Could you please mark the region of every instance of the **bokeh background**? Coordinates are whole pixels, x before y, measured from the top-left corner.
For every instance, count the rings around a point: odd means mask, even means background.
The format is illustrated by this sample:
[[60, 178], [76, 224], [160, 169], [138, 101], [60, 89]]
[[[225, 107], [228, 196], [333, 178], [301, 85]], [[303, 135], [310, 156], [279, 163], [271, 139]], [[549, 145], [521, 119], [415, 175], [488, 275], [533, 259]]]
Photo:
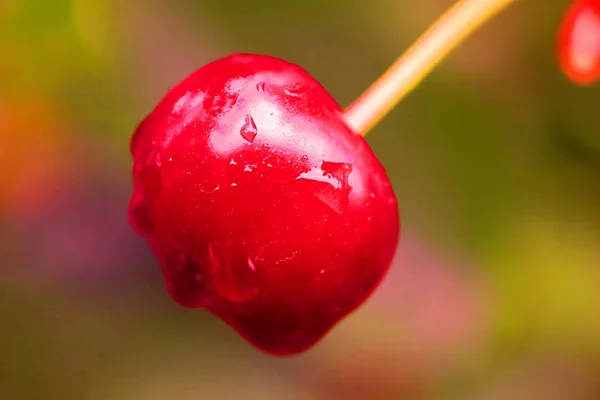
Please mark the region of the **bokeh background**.
[[600, 135], [598, 124], [600, 86], [581, 88], [569, 84], [555, 66], [555, 33], [567, 1], [520, 1], [471, 37], [367, 137], [392, 179], [403, 215], [403, 235], [391, 273], [370, 301], [334, 329], [320, 344], [299, 357], [278, 359], [257, 352], [220, 321], [200, 310], [182, 310], [167, 295], [159, 268], [147, 245], [128, 227], [126, 211], [131, 188], [129, 139], [136, 125], [169, 88], [202, 64], [234, 52], [268, 53], [301, 65], [322, 82], [343, 107], [351, 102], [453, 1], [449, 0], [374, 0], [362, 2], [307, 0], [1, 0], [0, 5], [0, 400], [179, 400], [398, 399], [583, 400], [600, 398]]

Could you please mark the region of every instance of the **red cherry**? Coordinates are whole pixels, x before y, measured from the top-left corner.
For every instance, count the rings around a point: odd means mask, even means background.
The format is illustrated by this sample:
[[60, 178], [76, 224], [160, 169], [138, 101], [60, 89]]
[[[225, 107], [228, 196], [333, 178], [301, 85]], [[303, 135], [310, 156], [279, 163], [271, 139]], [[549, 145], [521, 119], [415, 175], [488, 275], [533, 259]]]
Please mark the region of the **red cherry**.
[[294, 354], [310, 348], [339, 321], [366, 300], [386, 274], [395, 251], [399, 233], [399, 218], [396, 199], [386, 172], [363, 138], [344, 124], [341, 109], [323, 87], [302, 68], [279, 59], [261, 55], [237, 54], [211, 63], [199, 69], [172, 89], [138, 128], [132, 140], [134, 191], [130, 205], [130, 219], [135, 229], [147, 239], [161, 263], [169, 293], [182, 306], [195, 308], [204, 307], [230, 325], [256, 347], [273, 354]]
[[600, 77], [600, 0], [579, 0], [572, 4], [565, 15], [559, 33], [558, 43], [559, 65], [568, 78], [577, 84], [588, 85], [597, 81]]

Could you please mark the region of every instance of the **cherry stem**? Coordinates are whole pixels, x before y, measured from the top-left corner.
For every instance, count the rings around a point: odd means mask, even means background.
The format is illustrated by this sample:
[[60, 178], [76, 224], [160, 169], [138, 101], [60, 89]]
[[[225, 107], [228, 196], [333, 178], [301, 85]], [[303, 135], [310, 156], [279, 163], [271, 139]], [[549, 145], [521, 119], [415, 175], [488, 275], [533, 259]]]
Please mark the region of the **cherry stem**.
[[349, 127], [364, 136], [389, 112], [397, 105], [399, 101], [418, 85], [450, 52], [466, 39], [468, 35], [516, 0], [461, 0], [448, 10], [424, 33], [411, 46], [405, 53], [398, 58], [390, 68], [344, 111], [344, 118]]

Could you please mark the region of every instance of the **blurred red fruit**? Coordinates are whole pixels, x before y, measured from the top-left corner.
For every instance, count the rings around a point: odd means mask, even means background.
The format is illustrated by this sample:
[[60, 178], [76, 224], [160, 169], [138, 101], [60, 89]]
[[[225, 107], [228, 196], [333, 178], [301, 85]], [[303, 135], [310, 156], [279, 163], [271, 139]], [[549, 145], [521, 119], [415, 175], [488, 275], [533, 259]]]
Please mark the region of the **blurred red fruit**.
[[600, 77], [600, 0], [578, 0], [570, 6], [565, 15], [560, 28], [558, 42], [558, 53], [559, 65], [568, 78], [575, 83], [581, 85], [588, 85], [597, 81]]

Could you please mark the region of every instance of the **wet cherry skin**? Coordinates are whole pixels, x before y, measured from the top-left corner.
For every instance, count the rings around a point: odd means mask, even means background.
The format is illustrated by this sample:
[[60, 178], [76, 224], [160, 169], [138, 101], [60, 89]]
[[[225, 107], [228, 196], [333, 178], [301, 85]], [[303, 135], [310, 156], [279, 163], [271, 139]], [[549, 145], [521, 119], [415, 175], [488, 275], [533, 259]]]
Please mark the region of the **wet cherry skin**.
[[564, 17], [559, 31], [558, 42], [558, 59], [561, 69], [570, 80], [579, 85], [589, 85], [600, 79], [600, 0], [577, 0], [569, 7]]
[[379, 284], [389, 268], [399, 237], [399, 216], [395, 194], [384, 169], [363, 138], [345, 125], [340, 107], [325, 89], [301, 67], [270, 56], [237, 54], [213, 62], [197, 70], [172, 89], [138, 127], [132, 140], [134, 189], [129, 208], [130, 220], [135, 230], [146, 238], [160, 261], [169, 293], [182, 307], [205, 308], [226, 322], [257, 348], [276, 355], [292, 355], [310, 348], [338, 322], [364, 302]]

